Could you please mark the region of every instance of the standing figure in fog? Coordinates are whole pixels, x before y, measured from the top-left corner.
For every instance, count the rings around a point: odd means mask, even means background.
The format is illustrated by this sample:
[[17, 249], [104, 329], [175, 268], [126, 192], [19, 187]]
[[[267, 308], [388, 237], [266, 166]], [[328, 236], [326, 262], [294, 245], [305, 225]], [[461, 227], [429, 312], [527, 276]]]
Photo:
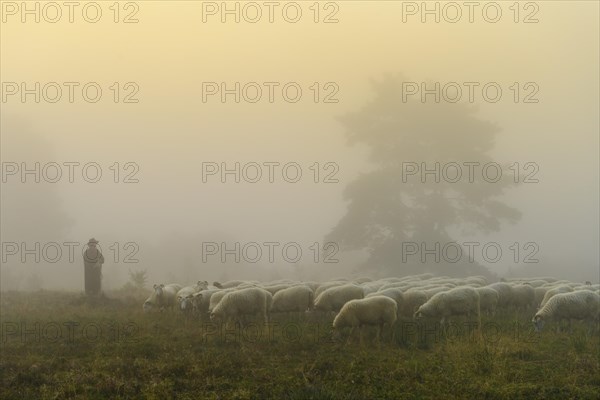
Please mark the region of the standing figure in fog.
[[101, 279], [102, 277], [101, 270], [104, 259], [103, 255], [97, 247], [98, 242], [94, 237], [87, 242], [88, 247], [84, 252], [83, 256], [84, 262], [84, 275], [85, 291], [87, 295], [99, 295], [101, 291]]

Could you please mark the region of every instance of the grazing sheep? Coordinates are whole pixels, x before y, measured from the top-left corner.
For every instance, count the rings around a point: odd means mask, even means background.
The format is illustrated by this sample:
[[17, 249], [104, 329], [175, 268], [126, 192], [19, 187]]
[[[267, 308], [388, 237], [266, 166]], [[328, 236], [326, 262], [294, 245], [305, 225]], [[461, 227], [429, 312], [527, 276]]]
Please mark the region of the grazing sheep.
[[315, 281], [309, 281], [301, 283], [309, 287], [315, 292], [320, 285], [320, 283]]
[[397, 306], [397, 313], [399, 317], [401, 310], [404, 303], [404, 295], [402, 291], [398, 288], [391, 288], [385, 290], [369, 294], [364, 298], [368, 298], [378, 296], [384, 296], [388, 297], [392, 299], [396, 302]]
[[548, 282], [544, 280], [534, 279], [536, 280], [531, 280], [527, 281], [529, 284], [535, 288], [540, 287], [547, 283]]
[[365, 295], [371, 294], [377, 292], [382, 285], [373, 282], [369, 282], [367, 283], [359, 284], [360, 288], [361, 286]]
[[450, 288], [445, 286], [438, 286], [440, 287], [430, 288], [424, 288], [420, 290], [424, 291], [427, 294], [428, 298], [428, 299], [438, 293], [450, 290]]
[[513, 294], [512, 298], [511, 303], [518, 311], [523, 310], [528, 310], [534, 307], [535, 299], [535, 289], [531, 285], [527, 284], [520, 284], [512, 287]]
[[540, 310], [535, 315], [532, 320], [537, 332], [541, 331], [546, 320], [551, 319], [558, 320], [557, 331], [560, 331], [560, 324], [563, 319], [569, 320], [569, 329], [571, 329], [571, 319], [586, 320], [590, 325], [598, 321], [600, 314], [600, 295], [590, 291], [577, 291], [575, 292], [559, 293], [552, 296]]
[[278, 291], [290, 288], [290, 284], [276, 284], [278, 285], [263, 286], [262, 288], [265, 290], [269, 291], [271, 294], [271, 295], [275, 295]]
[[486, 287], [496, 290], [499, 296], [498, 301], [498, 308], [506, 308], [511, 305], [513, 294], [513, 289], [511, 285], [504, 282], [497, 282], [491, 284]]
[[545, 295], [548, 290], [548, 288], [542, 287], [534, 287], [535, 297], [534, 303], [538, 308], [541, 303]]
[[485, 278], [481, 277], [469, 277], [464, 280], [466, 284], [476, 284], [480, 286], [484, 286], [488, 284], [487, 280]]
[[153, 286], [154, 290], [152, 295], [145, 300], [143, 307], [144, 311], [147, 311], [155, 307], [159, 309], [163, 310], [167, 307], [172, 308], [177, 304], [176, 297], [177, 292], [181, 290], [182, 286], [178, 284], [170, 284], [166, 285], [162, 284], [156, 284]]
[[424, 291], [416, 289], [410, 289], [403, 293], [403, 305], [399, 308], [401, 308], [400, 315], [405, 317], [412, 318], [416, 310], [423, 304], [427, 302], [428, 298], [427, 294]]
[[394, 282], [392, 283], [387, 283], [379, 287], [379, 291], [385, 290], [393, 288], [399, 288], [404, 290], [405, 289], [409, 287], [409, 285], [405, 283]]
[[227, 293], [232, 292], [238, 290], [235, 288], [229, 288], [231, 289], [227, 289], [219, 290], [210, 297], [209, 304], [208, 312], [210, 313]]
[[573, 291], [571, 287], [566, 285], [561, 285], [550, 289], [546, 292], [540, 304], [540, 309], [543, 308], [550, 298], [557, 294], [564, 293], [572, 292]]
[[295, 312], [302, 313], [313, 308], [314, 304], [314, 293], [312, 289], [305, 285], [298, 285], [277, 291], [273, 297], [273, 303], [271, 311], [274, 313], [288, 313]]
[[364, 298], [364, 293], [362, 288], [358, 286], [350, 284], [332, 287], [322, 292], [315, 300], [314, 310], [327, 312], [330, 311], [338, 312], [343, 306], [347, 302], [351, 300]]
[[480, 287], [476, 289], [480, 297], [480, 311], [485, 314], [490, 316], [494, 315], [497, 307], [499, 296], [498, 292], [494, 289], [487, 287]]
[[362, 334], [362, 327], [366, 325], [375, 325], [378, 327], [377, 332], [377, 340], [379, 341], [385, 323], [390, 327], [392, 341], [394, 335], [393, 326], [397, 319], [397, 306], [396, 301], [386, 296], [374, 296], [366, 298], [348, 301], [341, 309], [333, 321], [333, 328], [339, 333], [340, 328], [349, 327], [352, 329], [348, 338], [349, 341], [355, 328], [359, 327], [361, 344], [363, 339]]
[[331, 282], [327, 282], [320, 285], [315, 291], [314, 296], [315, 294], [315, 299], [319, 297], [321, 293], [322, 293], [328, 289], [334, 287], [343, 286], [347, 284], [346, 282], [333, 281]]
[[444, 325], [446, 319], [452, 316], [465, 315], [468, 317], [473, 314], [477, 315], [478, 322], [480, 319], [480, 298], [477, 290], [470, 287], [460, 287], [436, 294], [424, 304], [420, 306], [414, 315], [415, 318], [430, 317], [437, 318], [441, 318], [441, 324]]
[[230, 292], [225, 295], [214, 308], [210, 315], [212, 321], [218, 320], [224, 321], [226, 325], [229, 321], [234, 321], [243, 322], [241, 318], [248, 316], [260, 316], [265, 324], [269, 322], [269, 314], [271, 309], [273, 298], [269, 292], [260, 288], [247, 288]]

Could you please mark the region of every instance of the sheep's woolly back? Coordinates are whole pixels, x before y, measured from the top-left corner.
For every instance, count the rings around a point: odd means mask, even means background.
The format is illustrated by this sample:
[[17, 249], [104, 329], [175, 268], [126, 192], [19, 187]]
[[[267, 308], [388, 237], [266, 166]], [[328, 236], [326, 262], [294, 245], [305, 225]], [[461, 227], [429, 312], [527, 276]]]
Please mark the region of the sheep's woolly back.
[[573, 291], [571, 287], [566, 285], [560, 285], [552, 288], [547, 291], [544, 296], [540, 304], [540, 308], [543, 308], [548, 301], [554, 296], [558, 294], [571, 292]]
[[535, 315], [534, 320], [540, 319], [549, 319], [553, 318], [560, 319], [564, 318], [571, 319], [593, 320], [598, 319], [600, 312], [600, 295], [590, 291], [575, 291], [577, 292], [560, 293], [551, 297], [546, 303]]
[[417, 309], [417, 313], [431, 317], [443, 317], [455, 315], [465, 315], [472, 314], [479, 315], [480, 307], [480, 301], [478, 291], [470, 287], [460, 287], [444, 292], [438, 293]]
[[[246, 288], [226, 293], [212, 311], [212, 314], [218, 317], [225, 317], [252, 314], [262, 314], [266, 316], [271, 309], [272, 301], [272, 295], [266, 290], [259, 288]], [[217, 294], [213, 294], [213, 297]]]
[[511, 303], [513, 295], [513, 289], [510, 284], [503, 282], [497, 282], [489, 285], [487, 287], [491, 288], [497, 291], [499, 295], [498, 306], [503, 307], [507, 306]]
[[427, 302], [428, 298], [427, 294], [424, 291], [416, 289], [410, 289], [403, 293], [403, 304], [401, 307], [401, 314], [408, 317], [412, 317], [415, 311], [422, 305]]
[[544, 287], [537, 287], [534, 289], [535, 295], [535, 303], [536, 305], [540, 305], [548, 289]]
[[480, 297], [480, 305], [481, 311], [489, 311], [493, 312], [496, 308], [498, 303], [499, 295], [496, 290], [489, 287], [481, 287], [476, 289]]
[[384, 290], [368, 294], [365, 298], [368, 298], [376, 296], [385, 296], [393, 299], [396, 303], [399, 311], [404, 302], [404, 296], [402, 290], [398, 288], [390, 288]]
[[214, 285], [219, 288], [225, 289], [234, 288], [242, 284], [247, 283], [246, 281], [238, 280], [231, 280], [233, 281], [228, 281], [224, 283], [214, 282]]
[[322, 311], [337, 311], [341, 309], [345, 303], [351, 300], [364, 298], [364, 293], [361, 287], [350, 284], [332, 287], [322, 292], [315, 300], [315, 309]]
[[227, 289], [219, 290], [211, 295], [209, 302], [209, 306], [208, 311], [212, 311], [226, 294], [238, 290], [234, 288], [229, 288], [231, 289]]
[[318, 286], [315, 291], [315, 298], [317, 298], [325, 291], [331, 288], [336, 287], [343, 286], [347, 284], [346, 282], [342, 282], [336, 281], [334, 282], [326, 282]]
[[361, 299], [351, 300], [344, 305], [333, 321], [333, 328], [352, 327], [366, 325], [381, 325], [386, 324], [393, 325], [397, 318], [397, 306], [394, 300], [386, 296], [374, 296]]
[[290, 288], [290, 284], [286, 284], [280, 284], [265, 286], [262, 288], [268, 291], [273, 295], [282, 290]]
[[533, 305], [535, 300], [535, 290], [532, 285], [526, 284], [519, 284], [512, 287], [513, 293], [512, 300], [512, 304], [517, 307], [524, 308], [529, 307]]
[[291, 287], [276, 292], [276, 293], [273, 297], [273, 301], [272, 312], [302, 312], [313, 308], [313, 297], [314, 293], [312, 289], [305, 285], [298, 285]]

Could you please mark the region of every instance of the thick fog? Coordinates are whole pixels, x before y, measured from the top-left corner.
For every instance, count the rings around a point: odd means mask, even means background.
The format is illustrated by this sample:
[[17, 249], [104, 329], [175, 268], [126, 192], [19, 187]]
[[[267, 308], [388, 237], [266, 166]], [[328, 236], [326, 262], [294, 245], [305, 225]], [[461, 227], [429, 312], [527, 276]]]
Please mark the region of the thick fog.
[[[2, 94], [1, 143], [2, 176], [1, 211], [2, 259], [1, 290], [83, 290], [83, 251], [90, 237], [99, 240], [104, 257], [103, 288], [118, 289], [128, 281], [130, 271], [147, 270], [148, 284], [243, 279], [328, 279], [338, 276], [400, 276], [418, 271], [452, 275], [481, 271], [464, 265], [484, 266], [497, 280], [504, 276], [553, 276], [574, 281], [599, 281], [599, 223], [598, 14], [545, 2], [543, 25], [514, 24], [508, 17], [497, 24], [422, 24], [416, 19], [402, 21], [401, 3], [381, 2], [368, 9], [359, 2], [344, 3], [337, 24], [316, 24], [308, 17], [297, 23], [203, 23], [201, 1], [178, 8], [163, 2], [143, 2], [138, 24], [114, 24], [108, 17], [97, 24], [82, 24], [74, 35], [68, 23], [4, 24], [0, 41]], [[426, 183], [411, 167], [438, 163], [493, 162], [503, 165], [503, 179], [492, 183], [481, 179], [481, 167], [475, 168], [476, 182], [451, 183], [441, 172], [440, 184], [430, 174]], [[402, 261], [399, 250], [413, 251], [409, 244], [475, 243], [474, 259], [447, 262], [411, 255]], [[489, 243], [503, 252], [495, 262], [481, 252]], [[423, 95], [421, 88], [435, 88], [440, 83], [438, 94]], [[502, 97], [492, 102], [496, 87], [502, 88]]]

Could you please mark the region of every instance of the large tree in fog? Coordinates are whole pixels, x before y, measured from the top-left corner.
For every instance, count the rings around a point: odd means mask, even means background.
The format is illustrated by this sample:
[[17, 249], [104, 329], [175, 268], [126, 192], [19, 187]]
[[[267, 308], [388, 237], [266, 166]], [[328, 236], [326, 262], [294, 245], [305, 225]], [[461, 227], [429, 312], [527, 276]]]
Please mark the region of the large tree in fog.
[[[378, 269], [387, 274], [405, 274], [429, 271], [448, 275], [487, 274], [487, 270], [476, 262], [469, 262], [465, 248], [460, 262], [445, 263], [443, 256], [438, 264], [430, 255], [424, 264], [418, 255], [402, 257], [403, 249], [408, 250], [408, 242], [425, 243], [432, 249], [436, 241], [442, 245], [453, 241], [452, 232], [487, 233], [499, 230], [502, 220], [514, 222], [520, 218], [520, 212], [502, 202], [498, 197], [513, 183], [514, 175], [503, 166], [502, 179], [494, 183], [487, 182], [495, 178], [494, 168], [489, 169], [485, 180], [482, 175], [482, 166], [494, 161], [489, 154], [494, 145], [494, 137], [500, 130], [498, 126], [478, 118], [474, 105], [461, 103], [435, 102], [431, 94], [423, 103], [419, 95], [402, 98], [402, 77], [389, 76], [373, 84], [375, 98], [360, 109], [340, 118], [349, 144], [367, 145], [373, 169], [357, 178], [346, 187], [344, 196], [348, 203], [347, 213], [327, 236], [326, 240], [336, 242], [345, 250], [366, 250], [370, 253], [365, 267]], [[421, 175], [422, 163], [431, 170], [439, 162], [441, 171], [452, 162], [458, 163], [463, 173], [463, 178], [454, 184], [456, 168], [448, 167], [446, 180], [442, 174], [438, 184], [433, 174]], [[473, 169], [474, 182], [468, 182], [469, 168], [463, 162], [480, 162]], [[407, 174], [416, 166], [420, 169], [413, 175]]]

